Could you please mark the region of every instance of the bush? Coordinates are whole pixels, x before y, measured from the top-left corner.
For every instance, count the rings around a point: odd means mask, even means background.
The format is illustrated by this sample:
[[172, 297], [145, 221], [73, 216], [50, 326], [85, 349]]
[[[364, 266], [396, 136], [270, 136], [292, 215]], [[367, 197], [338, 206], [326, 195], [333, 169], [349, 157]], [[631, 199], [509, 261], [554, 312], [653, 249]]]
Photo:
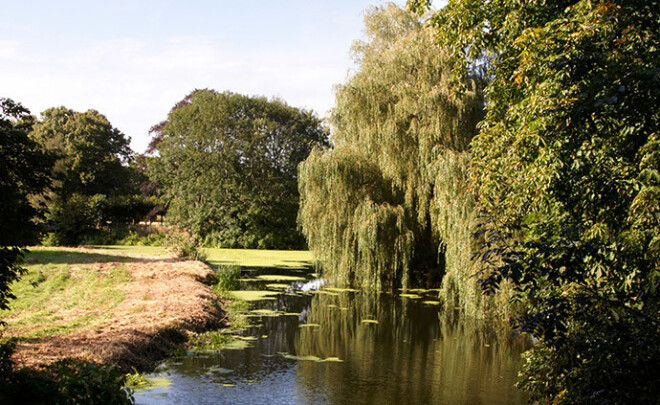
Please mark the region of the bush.
[[199, 239], [193, 236], [185, 230], [177, 229], [172, 229], [166, 234], [165, 238], [166, 244], [171, 252], [178, 257], [185, 258], [204, 261], [206, 257], [205, 253], [201, 249], [201, 245]]
[[88, 362], [69, 359], [60, 361], [39, 369], [25, 369], [15, 370], [10, 358], [13, 348], [12, 343], [2, 343], [0, 347], [0, 403], [5, 404], [116, 404], [134, 404], [132, 390], [124, 388], [125, 377], [116, 366], [109, 366]]
[[217, 292], [222, 292], [232, 290], [236, 290], [240, 288], [240, 283], [239, 279], [241, 274], [241, 267], [238, 265], [228, 265], [224, 266], [218, 266], [216, 270], [216, 278], [214, 286], [214, 290]]

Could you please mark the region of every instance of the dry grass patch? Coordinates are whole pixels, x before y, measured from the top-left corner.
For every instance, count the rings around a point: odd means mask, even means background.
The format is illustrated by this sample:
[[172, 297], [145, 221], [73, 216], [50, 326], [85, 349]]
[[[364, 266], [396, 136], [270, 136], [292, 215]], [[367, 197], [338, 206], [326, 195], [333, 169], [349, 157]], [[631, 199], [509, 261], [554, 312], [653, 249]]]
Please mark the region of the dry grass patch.
[[182, 260], [171, 257], [139, 255], [132, 253], [75, 248], [77, 249], [34, 249], [28, 258], [28, 273], [12, 287], [17, 299], [11, 303], [12, 310], [0, 313], [0, 318], [8, 322], [3, 331], [5, 337], [17, 337], [18, 342], [15, 358], [19, 363], [28, 366], [47, 363], [66, 357], [72, 357], [101, 362], [116, 361], [126, 370], [133, 366], [141, 367], [167, 354], [172, 345], [185, 339], [184, 331], [197, 331], [213, 325], [219, 326], [222, 313], [217, 304], [217, 297], [202, 281], [212, 278], [214, 272], [202, 262]]

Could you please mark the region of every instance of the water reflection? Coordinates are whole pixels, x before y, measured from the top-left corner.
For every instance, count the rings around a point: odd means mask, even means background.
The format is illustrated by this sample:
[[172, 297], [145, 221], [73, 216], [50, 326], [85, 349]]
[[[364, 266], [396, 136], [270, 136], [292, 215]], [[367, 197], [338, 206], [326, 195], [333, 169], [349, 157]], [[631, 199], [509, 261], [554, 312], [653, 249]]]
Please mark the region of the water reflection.
[[138, 403], [240, 403], [417, 404], [439, 403], [456, 404], [508, 404], [525, 403], [525, 396], [514, 388], [520, 363], [521, 344], [506, 331], [486, 327], [442, 313], [437, 306], [423, 303], [425, 299], [409, 299], [387, 294], [370, 294], [324, 290], [320, 292], [294, 295], [281, 294], [276, 300], [257, 303], [255, 307], [301, 315], [255, 318], [260, 325], [246, 331], [257, 339], [249, 342], [251, 347], [241, 350], [226, 350], [218, 354], [188, 357], [179, 363], [169, 365], [164, 372], [174, 383], [162, 391], [144, 392], [136, 398]]

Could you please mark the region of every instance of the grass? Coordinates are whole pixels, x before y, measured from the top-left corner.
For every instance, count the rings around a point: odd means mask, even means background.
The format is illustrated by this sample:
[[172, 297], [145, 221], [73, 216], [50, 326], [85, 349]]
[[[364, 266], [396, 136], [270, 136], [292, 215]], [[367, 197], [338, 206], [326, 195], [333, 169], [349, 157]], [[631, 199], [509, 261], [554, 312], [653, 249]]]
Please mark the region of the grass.
[[121, 263], [101, 272], [88, 264], [95, 262], [125, 261], [129, 258], [79, 252], [48, 250], [33, 250], [27, 257], [29, 263], [23, 266], [28, 270], [19, 281], [11, 285], [12, 291], [17, 298], [10, 302], [10, 310], [0, 311], [0, 318], [7, 322], [6, 330], [11, 335], [26, 338], [58, 335], [93, 327], [112, 314], [112, 310], [124, 300], [124, 293], [117, 287], [123, 283], [129, 282], [131, 278]]
[[307, 268], [314, 265], [313, 255], [310, 251], [261, 250], [253, 249], [234, 249], [204, 248], [207, 257], [206, 261], [212, 265], [216, 266], [223, 265], [238, 265], [244, 267], [267, 267], [291, 269], [296, 269]]
[[117, 245], [95, 245], [93, 246], [86, 246], [89, 248], [95, 248], [119, 252], [124, 253], [145, 255], [156, 256], [164, 256], [169, 254], [169, 253], [166, 247], [158, 246], [139, 246]]

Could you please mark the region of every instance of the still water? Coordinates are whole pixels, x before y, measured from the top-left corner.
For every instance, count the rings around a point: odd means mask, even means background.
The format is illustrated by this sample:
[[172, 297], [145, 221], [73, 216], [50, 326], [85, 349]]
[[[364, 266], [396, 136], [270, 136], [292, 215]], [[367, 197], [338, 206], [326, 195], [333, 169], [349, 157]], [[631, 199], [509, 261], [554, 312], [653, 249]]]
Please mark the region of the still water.
[[306, 273], [287, 273], [307, 280], [289, 281], [285, 290], [281, 280], [258, 280], [259, 272], [253, 272], [243, 284], [245, 290], [270, 290], [280, 292], [268, 300], [251, 302], [251, 309], [271, 310], [252, 313], [253, 326], [242, 332], [241, 347], [230, 348], [214, 354], [190, 355], [181, 360], [164, 363], [153, 376], [165, 378], [172, 382], [169, 386], [136, 392], [137, 404], [522, 404], [527, 398], [514, 387], [521, 362], [522, 343], [506, 332], [493, 330], [446, 313], [437, 304], [437, 291], [420, 291], [407, 295], [377, 294], [324, 288], [314, 291], [323, 283]]

